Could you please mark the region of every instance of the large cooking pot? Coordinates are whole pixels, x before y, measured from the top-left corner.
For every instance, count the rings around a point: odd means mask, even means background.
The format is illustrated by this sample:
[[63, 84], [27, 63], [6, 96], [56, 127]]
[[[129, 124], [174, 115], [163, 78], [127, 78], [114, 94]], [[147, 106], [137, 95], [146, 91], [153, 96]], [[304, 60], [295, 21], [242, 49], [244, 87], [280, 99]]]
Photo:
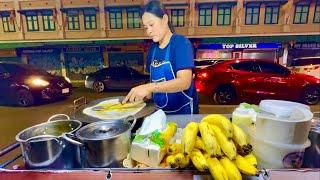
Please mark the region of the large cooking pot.
[[[80, 146], [80, 152], [82, 167], [91, 167], [95, 168], [106, 167], [120, 167], [121, 160], [125, 159], [129, 152], [131, 143], [130, 142], [131, 135], [131, 131], [136, 122], [136, 118], [134, 116], [130, 116], [125, 119], [122, 119], [110, 121], [102, 121], [94, 123], [89, 124], [79, 129], [76, 133], [76, 138], [69, 134], [65, 134], [64, 138], [75, 144]], [[133, 120], [132, 124], [130, 124], [129, 120]]]
[[62, 135], [65, 134], [72, 134], [80, 128], [82, 124], [79, 120], [70, 120], [69, 116], [62, 114], [57, 114], [50, 117], [47, 122], [33, 126], [23, 130], [16, 135], [16, 140], [20, 142], [20, 146], [22, 150], [22, 155], [27, 169], [39, 169], [43, 168], [54, 169], [67, 169], [80, 167], [79, 159], [77, 156], [79, 149], [79, 147], [65, 140]]

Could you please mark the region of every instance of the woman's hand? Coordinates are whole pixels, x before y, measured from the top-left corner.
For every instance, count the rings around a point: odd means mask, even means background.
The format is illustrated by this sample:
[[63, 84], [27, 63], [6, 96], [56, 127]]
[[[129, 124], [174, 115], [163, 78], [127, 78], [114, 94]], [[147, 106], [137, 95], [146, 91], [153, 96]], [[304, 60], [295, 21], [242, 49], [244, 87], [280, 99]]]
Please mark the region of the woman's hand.
[[122, 102], [123, 103], [129, 102], [140, 101], [144, 100], [146, 98], [150, 99], [151, 97], [153, 87], [153, 83], [147, 83], [149, 84], [140, 85], [133, 88], [132, 88], [128, 94]]

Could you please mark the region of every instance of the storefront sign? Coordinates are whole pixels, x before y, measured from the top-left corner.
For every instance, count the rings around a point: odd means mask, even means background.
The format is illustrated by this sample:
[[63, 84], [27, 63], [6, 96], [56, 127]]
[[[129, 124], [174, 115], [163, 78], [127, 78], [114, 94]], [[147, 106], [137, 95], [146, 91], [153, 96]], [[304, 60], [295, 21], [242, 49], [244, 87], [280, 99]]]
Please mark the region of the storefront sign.
[[222, 44], [222, 48], [225, 49], [235, 49], [233, 48], [240, 49], [245, 49], [249, 48], [251, 49], [255, 49], [257, 48], [257, 44]]
[[54, 49], [26, 49], [22, 50], [22, 53], [53, 53], [54, 51]]
[[78, 53], [83, 52], [87, 53], [94, 52], [100, 52], [100, 47], [69, 47], [62, 49], [65, 51], [63, 52], [70, 53]]
[[283, 46], [279, 43], [234, 43], [230, 44], [200, 44], [198, 47], [198, 49], [277, 49], [282, 47]]
[[295, 45], [294, 43], [294, 48], [299, 49], [310, 49], [315, 48], [319, 49], [320, 47], [320, 43], [296, 43]]

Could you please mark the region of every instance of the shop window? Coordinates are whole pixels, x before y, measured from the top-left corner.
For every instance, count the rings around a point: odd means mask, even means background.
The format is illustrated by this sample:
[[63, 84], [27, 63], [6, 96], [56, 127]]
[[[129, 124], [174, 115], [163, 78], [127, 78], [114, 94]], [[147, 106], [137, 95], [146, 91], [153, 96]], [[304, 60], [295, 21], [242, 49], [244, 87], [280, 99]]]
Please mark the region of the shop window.
[[279, 10], [279, 6], [266, 6], [265, 15], [265, 24], [278, 24]]
[[3, 29], [4, 32], [15, 32], [15, 28], [14, 21], [12, 20], [10, 20], [10, 16], [9, 15], [7, 16], [2, 15], [2, 19]]
[[122, 29], [123, 27], [122, 18], [122, 14], [121, 10], [113, 10], [115, 11], [110, 11], [109, 14], [110, 29]]
[[96, 15], [96, 11], [94, 10], [84, 10], [84, 18], [85, 28], [86, 30], [97, 29]]
[[297, 4], [295, 8], [294, 23], [295, 24], [306, 24], [308, 21], [309, 8], [309, 4]]
[[79, 18], [79, 14], [78, 11], [69, 11], [67, 15], [68, 25], [68, 30], [80, 30]]
[[36, 13], [28, 13], [26, 14], [27, 26], [27, 30], [30, 31], [39, 31], [38, 21], [38, 17]]
[[185, 15], [185, 10], [183, 9], [172, 9], [171, 12], [171, 21], [173, 26], [176, 27], [183, 27], [185, 23], [184, 21]]
[[320, 23], [320, 1], [317, 5], [316, 3], [314, 16], [313, 22], [316, 23]]
[[220, 5], [219, 7], [218, 5], [217, 18], [217, 25], [230, 25], [231, 17], [231, 7], [229, 6]]
[[43, 21], [43, 25], [44, 31], [54, 31], [55, 29], [55, 24], [53, 16], [52, 11], [43, 11], [42, 14]]
[[212, 9], [210, 8], [201, 8], [200, 6], [199, 11], [199, 20], [198, 25], [201, 26], [211, 26], [212, 24]]
[[129, 8], [127, 11], [127, 27], [130, 28], [140, 28], [140, 19], [141, 19], [140, 15], [140, 11], [135, 9], [130, 10]]
[[259, 24], [259, 17], [260, 9], [260, 5], [249, 5], [251, 6], [246, 6], [246, 11], [245, 24], [248, 25], [255, 25]]

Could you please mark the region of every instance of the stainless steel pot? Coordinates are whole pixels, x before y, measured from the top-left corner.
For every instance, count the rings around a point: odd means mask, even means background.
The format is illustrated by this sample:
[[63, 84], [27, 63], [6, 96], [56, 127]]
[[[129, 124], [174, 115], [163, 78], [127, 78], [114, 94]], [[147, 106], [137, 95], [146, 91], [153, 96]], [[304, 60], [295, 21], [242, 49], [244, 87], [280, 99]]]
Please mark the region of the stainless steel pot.
[[55, 169], [65, 169], [76, 168], [80, 166], [79, 160], [77, 156], [79, 149], [79, 147], [65, 140], [62, 135], [65, 134], [72, 134], [81, 127], [82, 123], [77, 120], [70, 120], [69, 116], [62, 114], [57, 114], [50, 117], [47, 122], [30, 127], [20, 132], [16, 136], [16, 140], [20, 142], [20, 146], [22, 150], [22, 155], [27, 169], [38, 169], [42, 168]]
[[[79, 145], [81, 148], [80, 155], [82, 163], [82, 167], [91, 167], [95, 168], [102, 167], [120, 167], [120, 161], [126, 158], [130, 150], [130, 145], [131, 131], [134, 126], [136, 122], [136, 118], [132, 116], [127, 117], [129, 118], [110, 121], [102, 121], [94, 123], [89, 124], [79, 129], [76, 133], [76, 137], [71, 137], [67, 133], [64, 138], [75, 144]], [[133, 120], [132, 124], [130, 124], [129, 120]]]

